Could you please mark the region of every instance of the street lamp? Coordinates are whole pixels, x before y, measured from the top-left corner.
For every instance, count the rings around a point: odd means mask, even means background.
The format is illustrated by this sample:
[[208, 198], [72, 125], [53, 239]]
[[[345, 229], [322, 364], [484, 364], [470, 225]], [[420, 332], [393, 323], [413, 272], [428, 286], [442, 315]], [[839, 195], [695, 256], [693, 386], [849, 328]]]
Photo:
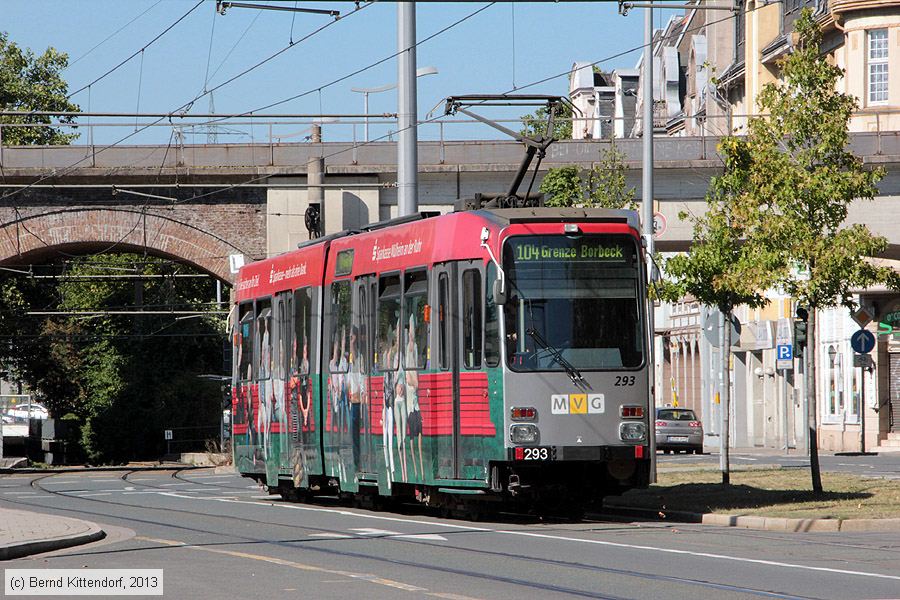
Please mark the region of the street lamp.
[[[371, 88], [351, 88], [352, 92], [362, 93], [364, 96], [364, 141], [369, 142], [369, 119], [368, 98], [369, 94], [388, 91], [397, 87], [397, 83], [393, 83]], [[416, 69], [416, 77], [421, 77], [427, 75], [438, 74], [438, 69], [433, 66], [427, 66]]]

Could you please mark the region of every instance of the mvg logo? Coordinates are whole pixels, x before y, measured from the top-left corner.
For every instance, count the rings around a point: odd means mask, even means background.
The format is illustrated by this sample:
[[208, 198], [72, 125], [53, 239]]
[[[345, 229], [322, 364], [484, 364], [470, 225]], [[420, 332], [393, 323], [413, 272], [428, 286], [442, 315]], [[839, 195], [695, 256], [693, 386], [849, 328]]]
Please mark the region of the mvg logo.
[[600, 414], [605, 412], [605, 401], [604, 394], [555, 394], [551, 396], [551, 414]]

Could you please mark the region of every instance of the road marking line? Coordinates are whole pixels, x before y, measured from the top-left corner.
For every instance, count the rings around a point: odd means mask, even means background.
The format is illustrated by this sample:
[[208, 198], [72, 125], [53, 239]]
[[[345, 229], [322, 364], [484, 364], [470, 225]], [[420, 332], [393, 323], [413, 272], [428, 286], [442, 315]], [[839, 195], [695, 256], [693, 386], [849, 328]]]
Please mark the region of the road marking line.
[[172, 546], [176, 546], [223, 555], [260, 561], [305, 571], [341, 576], [412, 592], [428, 592], [427, 588], [420, 587], [380, 577], [372, 574], [330, 569], [283, 559], [256, 554], [206, 547], [190, 545], [183, 542], [137, 536], [133, 539]]
[[[492, 529], [411, 519], [404, 519], [379, 515], [367, 515], [339, 509], [331, 509], [270, 502], [268, 506], [304, 511], [319, 512], [377, 520], [418, 524], [478, 532], [528, 536], [580, 543], [600, 545], [645, 551], [685, 555], [739, 562], [818, 572], [825, 572], [900, 581], [900, 576], [886, 575], [877, 573], [809, 566], [797, 564], [691, 551], [649, 546], [633, 545], [597, 540], [590, 540], [525, 532]], [[222, 502], [267, 506], [263, 503], [243, 500], [231, 500], [184, 496], [184, 498], [195, 500], [214, 500]]]
[[76, 495], [72, 495], [75, 497], [82, 498], [87, 497], [108, 496], [112, 495], [111, 493], [107, 492], [102, 492], [100, 493], [80, 493]]
[[348, 539], [353, 538], [353, 536], [339, 533], [315, 533], [313, 534], [309, 534], [309, 537], [329, 538], [338, 539]]
[[434, 534], [410, 534], [406, 535], [402, 535], [394, 536], [400, 538], [411, 539], [431, 541], [446, 541], [448, 539], [440, 535]]
[[747, 563], [802, 570], [876, 578], [895, 580], [900, 581], [900, 576], [888, 575], [868, 572], [812, 566], [760, 559], [756, 559], [717, 554], [648, 546], [627, 544], [598, 540], [593, 540], [519, 531], [495, 530], [496, 533], [574, 542], [646, 551], [692, 556]]
[[[154, 494], [163, 495], [170, 495], [170, 492], [166, 490], [144, 490], [142, 491], [126, 491], [120, 492], [124, 495]], [[180, 493], [186, 493], [193, 494], [198, 492], [190, 491], [180, 491]]]
[[[222, 502], [250, 505], [276, 507], [293, 510], [327, 513], [343, 516], [357, 517], [372, 520], [379, 520], [392, 522], [417, 524], [476, 532], [492, 532], [496, 530], [481, 527], [465, 526], [452, 523], [443, 523], [428, 521], [359, 513], [341, 509], [333, 509], [282, 503], [269, 496], [259, 497], [265, 499], [270, 499], [267, 503], [233, 499], [196, 497], [197, 496], [183, 496], [183, 498], [194, 500], [214, 500]], [[176, 497], [179, 492], [172, 492], [171, 496]]]
[[390, 536], [401, 535], [401, 532], [371, 528], [352, 528], [348, 530], [350, 531], [357, 532], [358, 535], [369, 536]]

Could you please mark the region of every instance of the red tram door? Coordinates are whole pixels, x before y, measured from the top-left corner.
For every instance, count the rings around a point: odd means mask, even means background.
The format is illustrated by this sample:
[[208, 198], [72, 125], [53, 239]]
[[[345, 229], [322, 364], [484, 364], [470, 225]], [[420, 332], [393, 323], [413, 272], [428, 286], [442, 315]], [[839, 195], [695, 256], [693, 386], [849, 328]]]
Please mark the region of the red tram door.
[[437, 371], [436, 384], [431, 392], [435, 417], [437, 464], [438, 468], [437, 477], [441, 479], [455, 479], [459, 477], [460, 422], [460, 335], [458, 269], [456, 262], [434, 266], [433, 275], [437, 297]]

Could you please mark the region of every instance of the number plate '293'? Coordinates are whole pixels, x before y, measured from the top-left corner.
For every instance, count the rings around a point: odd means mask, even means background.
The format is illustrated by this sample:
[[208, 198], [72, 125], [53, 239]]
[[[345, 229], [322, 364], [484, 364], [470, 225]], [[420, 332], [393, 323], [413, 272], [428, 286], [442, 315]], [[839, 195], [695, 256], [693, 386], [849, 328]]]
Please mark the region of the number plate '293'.
[[556, 447], [519, 447], [514, 449], [514, 460], [556, 460]]

